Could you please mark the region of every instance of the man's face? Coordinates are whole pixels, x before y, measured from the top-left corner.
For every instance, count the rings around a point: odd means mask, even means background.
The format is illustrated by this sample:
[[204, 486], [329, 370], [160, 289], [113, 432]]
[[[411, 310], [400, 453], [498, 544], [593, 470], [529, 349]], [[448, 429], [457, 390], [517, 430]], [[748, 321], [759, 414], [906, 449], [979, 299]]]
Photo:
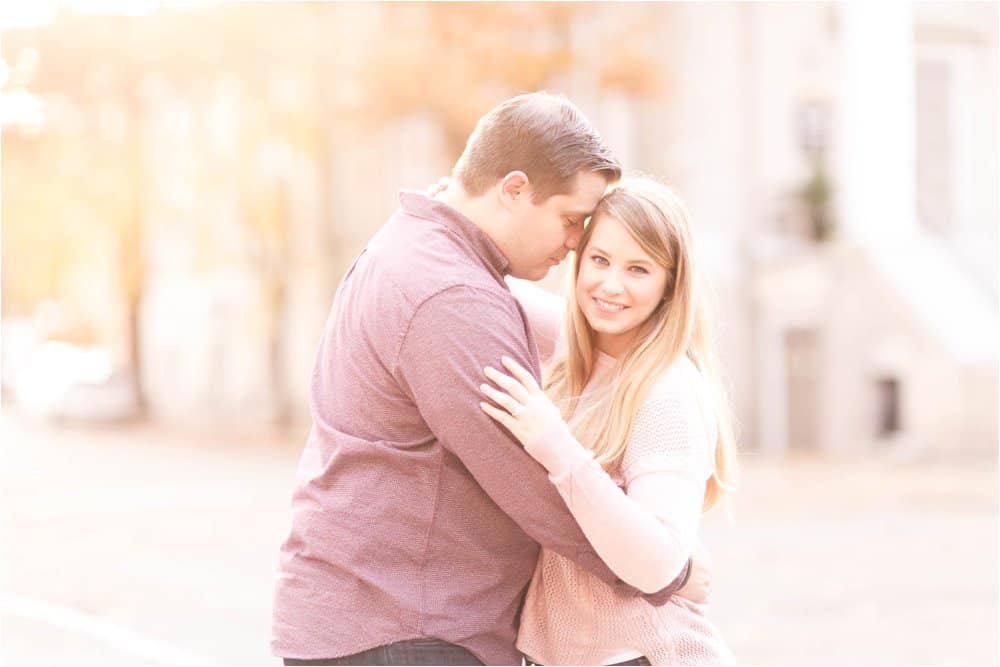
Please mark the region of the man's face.
[[568, 193], [553, 195], [540, 204], [531, 203], [530, 191], [515, 213], [514, 227], [515, 235], [507, 247], [510, 273], [515, 277], [533, 280], [543, 279], [550, 269], [560, 263], [570, 251], [576, 248], [584, 229], [584, 222], [598, 204], [607, 186], [607, 179], [599, 173], [581, 171], [577, 175], [572, 188]]

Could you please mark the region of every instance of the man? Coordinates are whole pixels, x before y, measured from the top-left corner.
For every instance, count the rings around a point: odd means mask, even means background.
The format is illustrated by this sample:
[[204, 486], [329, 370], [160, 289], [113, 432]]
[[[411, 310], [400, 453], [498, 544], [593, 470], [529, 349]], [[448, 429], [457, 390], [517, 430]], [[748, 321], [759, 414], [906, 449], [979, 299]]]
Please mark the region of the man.
[[[521, 309], [505, 285], [504, 275], [539, 280], [577, 246], [585, 221], [608, 185], [620, 177], [620, 165], [581, 113], [567, 100], [536, 92], [503, 102], [480, 120], [453, 172], [451, 187], [435, 200], [418, 193], [401, 193], [401, 206], [356, 259], [337, 291], [315, 363], [311, 391], [312, 428], [298, 471], [291, 533], [282, 547], [275, 596], [272, 651], [290, 664], [521, 664], [515, 641], [519, 608], [542, 544], [574, 560], [629, 594], [640, 594], [618, 580], [594, 552], [541, 467], [478, 407], [483, 370], [506, 354], [539, 376], [537, 349]], [[661, 605], [677, 585], [650, 598]]]

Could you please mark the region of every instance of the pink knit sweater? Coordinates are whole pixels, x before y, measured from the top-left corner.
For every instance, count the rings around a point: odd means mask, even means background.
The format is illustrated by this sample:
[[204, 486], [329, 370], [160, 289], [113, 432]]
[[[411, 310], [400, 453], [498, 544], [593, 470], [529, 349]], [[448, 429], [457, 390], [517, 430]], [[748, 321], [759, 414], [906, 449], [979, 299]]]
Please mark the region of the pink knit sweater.
[[[550, 477], [598, 554], [620, 578], [642, 590], [656, 590], [677, 575], [695, 546], [705, 485], [714, 468], [715, 423], [702, 409], [705, 384], [697, 369], [686, 358], [678, 361], [664, 374], [638, 412], [621, 466], [609, 476], [582, 445], [570, 437], [545, 438], [527, 448], [549, 471]], [[716, 628], [706, 618], [707, 607], [677, 596], [658, 609], [637, 597], [622, 595], [563, 556], [543, 548], [527, 594], [517, 644], [521, 651], [542, 664], [607, 665], [644, 655], [654, 664], [677, 665], [731, 664], [736, 661]], [[551, 356], [561, 344], [558, 340], [561, 304], [538, 289], [509, 281], [533, 326], [541, 357]], [[615, 365], [615, 359], [602, 354], [581, 399], [579, 415], [608, 387]]]

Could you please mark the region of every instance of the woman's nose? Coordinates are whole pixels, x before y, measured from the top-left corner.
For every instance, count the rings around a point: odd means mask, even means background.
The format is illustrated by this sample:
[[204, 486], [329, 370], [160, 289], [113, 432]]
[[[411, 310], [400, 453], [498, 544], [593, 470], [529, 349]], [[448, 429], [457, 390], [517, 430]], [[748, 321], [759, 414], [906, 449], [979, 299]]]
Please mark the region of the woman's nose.
[[613, 268], [612, 270], [608, 272], [601, 286], [604, 291], [609, 294], [619, 294], [623, 289], [623, 285], [619, 275]]

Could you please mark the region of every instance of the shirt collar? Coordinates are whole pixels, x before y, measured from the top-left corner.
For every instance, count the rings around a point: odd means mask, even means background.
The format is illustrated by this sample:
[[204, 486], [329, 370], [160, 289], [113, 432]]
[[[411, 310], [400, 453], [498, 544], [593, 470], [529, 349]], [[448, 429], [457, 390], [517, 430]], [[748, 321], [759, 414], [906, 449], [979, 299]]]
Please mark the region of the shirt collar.
[[434, 221], [442, 224], [457, 234], [500, 280], [508, 272], [509, 261], [493, 240], [472, 221], [456, 209], [441, 201], [432, 198], [421, 192], [412, 190], [400, 190], [399, 199], [403, 211], [410, 215]]

